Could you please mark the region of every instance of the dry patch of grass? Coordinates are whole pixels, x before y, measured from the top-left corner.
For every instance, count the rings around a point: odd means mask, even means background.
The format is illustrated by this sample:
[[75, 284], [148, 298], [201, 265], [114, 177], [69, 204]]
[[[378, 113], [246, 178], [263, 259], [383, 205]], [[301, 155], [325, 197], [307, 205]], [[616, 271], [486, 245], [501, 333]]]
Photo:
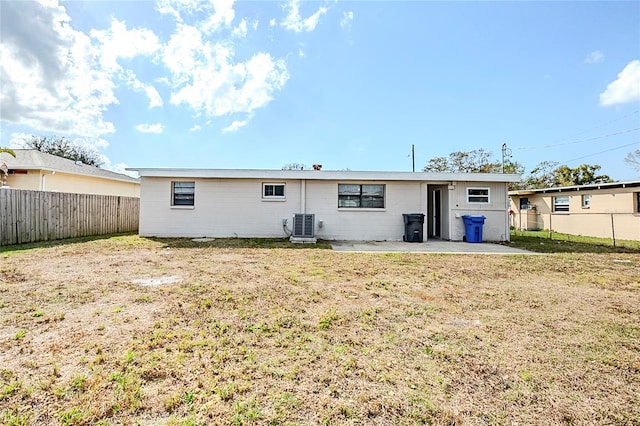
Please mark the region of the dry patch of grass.
[[[640, 257], [636, 254], [564, 254], [541, 256], [503, 256], [341, 253], [307, 247], [228, 247], [212, 244], [121, 237], [0, 254], [0, 421], [9, 424], [153, 424], [182, 425], [215, 424], [315, 424], [640, 424]], [[133, 281], [166, 277], [180, 279], [149, 286]]]

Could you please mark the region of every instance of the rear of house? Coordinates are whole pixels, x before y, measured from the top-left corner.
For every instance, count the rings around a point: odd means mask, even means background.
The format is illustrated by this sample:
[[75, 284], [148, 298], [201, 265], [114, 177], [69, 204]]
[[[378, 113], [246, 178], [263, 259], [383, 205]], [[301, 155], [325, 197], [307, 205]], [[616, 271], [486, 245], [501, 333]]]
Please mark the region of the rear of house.
[[514, 228], [524, 230], [550, 230], [566, 234], [630, 240], [640, 240], [640, 181], [631, 181], [577, 186], [511, 191], [510, 193], [511, 224]]
[[308, 215], [313, 237], [329, 240], [402, 240], [405, 233], [403, 214], [414, 213], [424, 214], [424, 237], [463, 241], [465, 233], [462, 216], [468, 214], [485, 216], [484, 241], [504, 241], [509, 239], [509, 227], [507, 209], [507, 184], [520, 178], [516, 175], [384, 172], [272, 170], [162, 169], [142, 169], [137, 169], [141, 178], [140, 232], [141, 236], [175, 237], [285, 237], [292, 231], [294, 214]]

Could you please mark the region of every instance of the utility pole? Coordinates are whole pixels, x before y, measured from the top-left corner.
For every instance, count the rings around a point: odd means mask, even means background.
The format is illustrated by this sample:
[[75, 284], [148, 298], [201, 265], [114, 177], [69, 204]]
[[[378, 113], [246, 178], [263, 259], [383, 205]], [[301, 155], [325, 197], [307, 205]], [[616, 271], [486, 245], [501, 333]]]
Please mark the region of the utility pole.
[[412, 171], [415, 172], [415, 153], [414, 144], [412, 144]]
[[505, 172], [505, 159], [507, 158], [511, 158], [512, 153], [511, 149], [507, 148], [507, 144], [503, 142], [502, 147], [502, 174], [506, 173]]

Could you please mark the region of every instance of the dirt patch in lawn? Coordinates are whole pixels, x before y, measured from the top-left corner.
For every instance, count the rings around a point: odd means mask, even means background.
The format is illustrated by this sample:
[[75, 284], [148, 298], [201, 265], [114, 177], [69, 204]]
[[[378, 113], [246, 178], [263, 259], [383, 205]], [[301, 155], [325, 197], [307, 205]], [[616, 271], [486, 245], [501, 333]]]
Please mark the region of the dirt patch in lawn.
[[311, 248], [224, 247], [206, 242], [148, 240], [135, 237], [119, 237], [51, 247], [0, 253], [0, 422], [18, 424], [405, 424], [639, 424], [640, 415], [640, 257], [636, 254], [595, 254], [528, 256], [443, 255], [416, 253], [341, 253]]

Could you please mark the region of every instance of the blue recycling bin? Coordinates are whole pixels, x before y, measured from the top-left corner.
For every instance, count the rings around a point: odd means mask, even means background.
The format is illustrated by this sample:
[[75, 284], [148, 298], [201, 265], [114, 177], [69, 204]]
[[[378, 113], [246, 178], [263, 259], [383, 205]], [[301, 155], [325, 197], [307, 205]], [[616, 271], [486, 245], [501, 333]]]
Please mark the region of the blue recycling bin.
[[485, 221], [486, 217], [481, 215], [462, 215], [465, 227], [465, 231], [466, 241], [469, 243], [482, 243], [483, 239], [483, 225]]

